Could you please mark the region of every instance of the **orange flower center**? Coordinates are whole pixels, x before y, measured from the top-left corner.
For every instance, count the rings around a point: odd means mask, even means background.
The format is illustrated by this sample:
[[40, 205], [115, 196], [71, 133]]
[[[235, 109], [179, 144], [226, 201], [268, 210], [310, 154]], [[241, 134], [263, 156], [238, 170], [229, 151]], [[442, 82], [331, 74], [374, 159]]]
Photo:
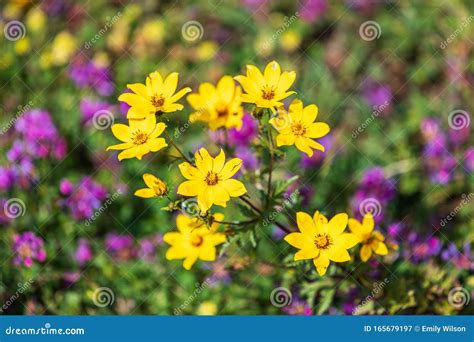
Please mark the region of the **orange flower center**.
[[208, 172], [205, 178], [205, 182], [209, 185], [216, 185], [218, 183], [219, 179], [218, 175], [215, 173], [211, 171], [209, 172]]
[[32, 255], [32, 251], [28, 245], [21, 245], [18, 251], [18, 253], [21, 257], [26, 258], [31, 257]]
[[306, 134], [306, 127], [300, 122], [294, 123], [291, 127], [293, 134], [297, 136], [302, 136]]
[[202, 237], [199, 235], [195, 235], [191, 237], [191, 243], [194, 247], [198, 247], [202, 245], [203, 241], [203, 237]]
[[222, 117], [227, 116], [228, 112], [228, 109], [226, 105], [224, 104], [218, 104], [216, 107], [216, 111], [218, 115], [218, 117]]
[[328, 249], [333, 243], [332, 238], [327, 234], [317, 234], [314, 240], [314, 242], [315, 246], [319, 249]]
[[262, 95], [263, 99], [268, 100], [272, 100], [275, 96], [275, 92], [273, 88], [265, 87], [262, 90]]
[[144, 144], [148, 139], [148, 135], [145, 133], [139, 130], [134, 132], [132, 139], [134, 143], [134, 144], [139, 145]]
[[151, 97], [151, 101], [152, 105], [158, 109], [160, 109], [163, 105], [165, 101], [165, 99], [160, 95], [155, 95]]

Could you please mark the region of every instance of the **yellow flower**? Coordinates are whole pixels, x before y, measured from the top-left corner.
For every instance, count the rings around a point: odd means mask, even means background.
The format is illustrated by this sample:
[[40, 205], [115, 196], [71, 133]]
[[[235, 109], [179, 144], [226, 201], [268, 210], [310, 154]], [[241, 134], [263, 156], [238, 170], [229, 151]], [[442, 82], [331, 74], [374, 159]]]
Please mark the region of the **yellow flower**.
[[187, 93], [191, 91], [191, 88], [187, 87], [175, 93], [178, 83], [178, 73], [174, 72], [167, 76], [163, 82], [162, 77], [158, 71], [155, 71], [146, 78], [146, 85], [141, 83], [129, 84], [126, 86], [134, 93], [124, 93], [118, 97], [119, 101], [125, 102], [132, 107], [127, 112], [127, 118], [132, 119], [142, 119], [150, 115], [161, 113], [174, 112], [183, 109], [183, 105], [175, 103]]
[[241, 105], [241, 87], [235, 86], [234, 81], [231, 76], [224, 76], [219, 81], [216, 87], [209, 83], [204, 83], [200, 85], [198, 93], [194, 93], [187, 96], [187, 100], [192, 107], [197, 111], [190, 116], [190, 122], [201, 121], [207, 122], [210, 128], [214, 130], [220, 127], [230, 128], [234, 127], [240, 130], [242, 123], [243, 109]]
[[326, 135], [330, 130], [328, 124], [321, 122], [314, 122], [318, 113], [318, 107], [313, 104], [303, 108], [303, 104], [300, 100], [296, 99], [290, 104], [288, 114], [283, 110], [279, 110], [278, 116], [270, 119], [270, 122], [280, 134], [277, 137], [277, 146], [290, 145], [295, 144], [298, 149], [307, 154], [310, 158], [313, 154], [313, 148], [324, 152], [324, 146], [313, 140], [315, 138], [320, 138]]
[[234, 77], [242, 86], [246, 93], [242, 95], [242, 102], [255, 103], [257, 107], [264, 108], [271, 108], [280, 106], [284, 103], [280, 101], [296, 92], [288, 90], [294, 82], [296, 75], [295, 71], [281, 73], [280, 66], [275, 60], [266, 65], [263, 76], [258, 67], [251, 65], [247, 65], [247, 69], [246, 76], [241, 75]]
[[370, 259], [373, 253], [380, 255], [387, 255], [388, 251], [387, 247], [384, 242], [384, 236], [379, 232], [374, 230], [375, 225], [373, 217], [369, 212], [363, 217], [362, 223], [353, 218], [349, 219], [348, 225], [352, 233], [356, 235], [361, 241], [362, 247], [360, 251], [360, 256], [361, 260], [365, 262]]
[[203, 213], [207, 212], [210, 207], [214, 204], [225, 207], [231, 197], [237, 197], [241, 196], [247, 192], [244, 184], [237, 180], [230, 178], [242, 167], [242, 160], [238, 158], [234, 158], [225, 163], [225, 155], [222, 149], [217, 157], [211, 157], [206, 149], [202, 148], [195, 153], [196, 167], [186, 162], [180, 164], [179, 168], [183, 176], [188, 180], [180, 184], [176, 193], [186, 196], [197, 197], [198, 206]]
[[348, 233], [344, 233], [348, 220], [347, 214], [343, 213], [337, 214], [329, 221], [323, 215], [316, 211], [313, 217], [303, 212], [297, 212], [297, 224], [300, 232], [290, 233], [284, 238], [288, 243], [300, 250], [294, 256], [295, 261], [307, 259], [313, 259], [313, 262], [318, 272], [321, 276], [325, 274], [330, 261], [337, 262], [345, 262], [351, 259], [347, 249], [351, 248], [359, 242], [358, 238], [354, 234]]
[[123, 150], [118, 156], [118, 160], [133, 158], [135, 157], [141, 161], [142, 156], [150, 152], [156, 152], [165, 147], [168, 146], [164, 138], [158, 138], [166, 128], [165, 123], [156, 123], [156, 117], [152, 115], [143, 120], [129, 120], [129, 126], [122, 124], [114, 124], [112, 127], [112, 131], [115, 137], [124, 143], [110, 146], [106, 150]]
[[143, 188], [135, 191], [134, 195], [140, 197], [145, 198], [160, 197], [165, 196], [168, 192], [167, 184], [160, 179], [153, 175], [148, 173], [143, 174], [143, 179], [147, 187], [148, 188]]
[[[206, 261], [214, 261], [216, 258], [216, 246], [225, 242], [226, 238], [225, 234], [217, 232], [220, 223], [214, 222], [210, 227], [206, 226], [205, 222], [196, 217], [188, 217], [181, 214], [177, 216], [176, 223], [178, 232], [170, 232], [165, 234], [163, 238], [165, 242], [172, 246], [166, 252], [166, 260], [184, 259], [183, 266], [188, 271], [198, 259]], [[214, 216], [217, 221], [221, 221], [225, 216], [217, 212]]]

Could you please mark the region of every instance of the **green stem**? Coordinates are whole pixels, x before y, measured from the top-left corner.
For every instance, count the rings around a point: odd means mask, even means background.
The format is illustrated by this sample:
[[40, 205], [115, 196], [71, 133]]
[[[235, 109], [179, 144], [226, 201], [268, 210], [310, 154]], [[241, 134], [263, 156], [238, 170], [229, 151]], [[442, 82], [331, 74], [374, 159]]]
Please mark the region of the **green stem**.
[[182, 151], [174, 142], [171, 137], [165, 129], [164, 134], [168, 140], [171, 145], [175, 148], [184, 160], [191, 164], [192, 164], [192, 162]]

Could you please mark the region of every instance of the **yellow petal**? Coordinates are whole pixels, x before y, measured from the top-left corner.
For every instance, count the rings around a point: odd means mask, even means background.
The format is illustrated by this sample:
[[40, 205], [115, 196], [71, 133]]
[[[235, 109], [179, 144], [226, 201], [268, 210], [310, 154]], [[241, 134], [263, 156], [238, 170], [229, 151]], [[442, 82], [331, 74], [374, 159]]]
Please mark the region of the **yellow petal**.
[[229, 193], [224, 186], [220, 183], [219, 184], [212, 186], [207, 186], [206, 191], [206, 196], [209, 197], [209, 200], [217, 204], [225, 206], [225, 203], [229, 201], [230, 199]]
[[[215, 246], [223, 243], [226, 242], [227, 239], [225, 234], [221, 233], [216, 233], [214, 234], [208, 235], [207, 238], [206, 238], [209, 243]], [[224, 218], [219, 219], [216, 217], [217, 220], [220, 220]]]
[[156, 108], [150, 104], [146, 104], [138, 106], [133, 106], [128, 110], [127, 115], [127, 119], [132, 120], [141, 120], [147, 117], [148, 116], [154, 115], [156, 111]]
[[314, 104], [312, 104], [307, 106], [303, 108], [302, 122], [305, 123], [307, 125], [309, 125], [314, 122], [317, 116], [318, 112], [318, 107]]
[[134, 106], [147, 105], [145, 104], [149, 103], [148, 99], [136, 94], [132, 93], [124, 93], [119, 96], [118, 100], [122, 102], [124, 102], [133, 107]]
[[365, 233], [361, 224], [359, 221], [353, 218], [351, 218], [348, 220], [348, 224], [350, 231], [361, 238], [363, 237]]
[[145, 198], [151, 198], [156, 197], [156, 192], [155, 194], [154, 190], [147, 188], [142, 188], [144, 189], [140, 189], [136, 191], [135, 191], [134, 195], [138, 197]]
[[201, 190], [197, 196], [197, 199], [199, 208], [202, 213], [206, 213], [209, 210], [213, 203], [212, 199], [208, 198], [208, 196], [206, 196], [206, 192], [205, 189], [207, 188], [204, 188], [202, 192]]
[[366, 213], [368, 214], [365, 214], [362, 223], [363, 227], [365, 232], [368, 233], [372, 232], [374, 228], [375, 224], [373, 217], [370, 213]]
[[226, 162], [219, 175], [223, 180], [231, 178], [241, 167], [242, 165], [242, 160], [238, 158], [234, 158]]
[[365, 262], [370, 258], [372, 254], [372, 250], [370, 246], [368, 245], [363, 245], [360, 251], [360, 256], [362, 261]]
[[273, 62], [268, 63], [264, 71], [264, 77], [267, 84], [271, 87], [275, 89], [276, 89], [277, 86], [280, 78], [281, 71], [280, 66], [276, 61], [271, 61]]
[[156, 126], [156, 119], [155, 115], [147, 115], [144, 119], [140, 120], [129, 120], [129, 122], [130, 128], [132, 132], [139, 130], [148, 134], [151, 134], [154, 130]]
[[161, 123], [156, 124], [155, 128], [153, 130], [149, 135], [149, 138], [155, 138], [161, 135], [166, 128], [167, 127], [165, 123], [159, 122]]
[[158, 71], [157, 71], [150, 73], [146, 80], [146, 84], [147, 88], [151, 89], [152, 93], [155, 95], [163, 93], [163, 81], [161, 75]]
[[219, 81], [217, 85], [217, 89], [220, 96], [226, 103], [230, 103], [233, 99], [235, 86], [234, 81], [231, 76], [223, 76]]
[[[187, 87], [180, 90], [169, 99], [169, 103], [173, 103], [180, 100], [183, 96], [192, 91], [192, 89], [188, 87]], [[176, 105], [175, 109], [176, 108], [181, 108], [177, 110], [180, 110], [184, 107], [181, 105]], [[172, 108], [171, 106], [170, 108]]]
[[148, 152], [144, 152], [140, 147], [142, 146], [136, 146], [136, 145], [132, 147], [121, 152], [118, 156], [119, 161], [124, 159], [128, 159], [136, 157], [136, 158], [141, 159], [143, 155], [147, 153]]
[[167, 251], [165, 256], [167, 260], [172, 260], [181, 259], [186, 257], [188, 253], [184, 248], [172, 246]]
[[341, 235], [345, 229], [347, 225], [348, 219], [348, 215], [345, 213], [341, 213], [336, 215], [329, 221], [330, 233], [333, 237], [335, 237]]
[[148, 186], [146, 187], [152, 188], [155, 186], [155, 182], [160, 180], [157, 177], [152, 174], [148, 173], [145, 173], [143, 176], [144, 183]]
[[294, 134], [279, 134], [276, 139], [278, 147], [287, 145], [291, 145], [295, 144], [295, 140], [296, 138]]
[[233, 78], [238, 81], [241, 85], [246, 93], [254, 95], [258, 93], [260, 95], [261, 90], [259, 89], [257, 84], [247, 77], [243, 76], [237, 76]]
[[232, 197], [237, 197], [241, 196], [247, 192], [245, 185], [241, 182], [237, 180], [233, 179], [230, 179], [219, 182], [219, 185], [224, 189], [225, 189], [228, 194]]
[[276, 93], [279, 94], [286, 92], [292, 85], [294, 82], [296, 77], [296, 73], [293, 71], [289, 72], [283, 72], [280, 77], [278, 85], [276, 89]]
[[297, 232], [287, 234], [284, 239], [287, 242], [291, 245], [299, 249], [310, 249], [315, 247], [314, 242], [310, 235], [305, 234]]
[[163, 88], [163, 96], [166, 98], [170, 98], [175, 92], [177, 88], [178, 82], [178, 74], [177, 72], [173, 72], [167, 76], [164, 82]]
[[386, 244], [382, 242], [379, 242], [376, 249], [374, 251], [376, 254], [381, 255], [386, 255], [388, 254], [388, 250]]
[[112, 145], [106, 148], [108, 149], [105, 150], [122, 150], [131, 148], [135, 145], [132, 143], [122, 143], [120, 144]]
[[297, 99], [293, 100], [289, 107], [289, 112], [293, 120], [293, 122], [301, 121], [302, 120], [303, 110], [303, 104], [301, 100]]
[[325, 147], [319, 143], [309, 138], [304, 137], [306, 143], [311, 149], [315, 149], [323, 152], [325, 151]]
[[178, 243], [182, 241], [183, 236], [184, 235], [178, 232], [167, 232], [169, 233], [165, 233], [162, 240], [168, 244], [173, 245]]
[[155, 139], [149, 139], [146, 144], [152, 152], [156, 152], [167, 146], [169, 146], [168, 145], [163, 138], [157, 138]]
[[112, 132], [116, 138], [123, 142], [130, 142], [132, 141], [131, 136], [130, 127], [123, 124], [114, 124], [111, 129], [112, 129]]
[[318, 258], [313, 259], [313, 262], [320, 276], [326, 275], [325, 274], [330, 263], [329, 259], [325, 252], [321, 252]]
[[334, 246], [327, 250], [327, 253], [328, 257], [331, 261], [338, 262], [345, 262], [350, 260], [351, 259], [349, 254], [347, 250], [341, 247], [338, 247]]
[[224, 149], [221, 149], [219, 154], [214, 158], [213, 167], [213, 172], [214, 172], [218, 174], [220, 173], [225, 163], [225, 154], [223, 150]]
[[312, 236], [316, 235], [317, 231], [316, 226], [311, 216], [304, 212], [297, 212], [296, 216], [297, 222], [298, 227], [301, 232], [301, 233]]
[[151, 96], [150, 95], [148, 88], [143, 84], [139, 83], [134, 83], [136, 84], [129, 84], [128, 83], [127, 88], [131, 90], [136, 94], [146, 99], [147, 99]]
[[211, 246], [202, 247], [200, 250], [199, 257], [199, 259], [206, 261], [214, 261], [216, 258], [216, 249], [215, 247], [211, 245]]
[[328, 124], [320, 122], [316, 122], [318, 123], [313, 123], [308, 126], [305, 136], [311, 138], [319, 138], [325, 136], [330, 130], [330, 128]]
[[197, 252], [196, 254], [193, 254], [187, 257], [186, 258], [183, 263], [183, 267], [187, 270], [190, 270], [195, 262], [197, 261], [198, 256]]
[[294, 261], [304, 260], [317, 258], [319, 255], [319, 251], [313, 244], [312, 248], [308, 249], [303, 249], [294, 254]]
[[344, 249], [349, 249], [353, 247], [358, 243], [360, 242], [360, 240], [355, 234], [347, 233], [343, 233], [336, 239], [335, 244], [341, 245]]
[[203, 187], [207, 185], [202, 181], [194, 180], [189, 180], [191, 181], [186, 181], [180, 184], [177, 190], [177, 194], [179, 194], [185, 196], [193, 197], [196, 196], [203, 191]]
[[305, 138], [301, 137], [302, 136], [297, 136], [295, 140], [295, 144], [298, 149], [299, 150], [305, 153], [310, 157], [313, 155], [313, 151], [308, 145]]
[[251, 81], [252, 81], [256, 83], [258, 89], [264, 88], [262, 87], [266, 85], [265, 79], [259, 69], [255, 66], [251, 65], [247, 65], [247, 77], [251, 79]]
[[213, 167], [213, 159], [205, 148], [200, 148], [195, 154], [195, 160], [197, 168], [202, 172], [206, 174], [211, 171], [212, 171]]
[[205, 176], [205, 175], [201, 173], [201, 171], [197, 169], [197, 168], [186, 162], [184, 162], [178, 165], [182, 175], [186, 178], [190, 180], [195, 180], [199, 179], [203, 180]]

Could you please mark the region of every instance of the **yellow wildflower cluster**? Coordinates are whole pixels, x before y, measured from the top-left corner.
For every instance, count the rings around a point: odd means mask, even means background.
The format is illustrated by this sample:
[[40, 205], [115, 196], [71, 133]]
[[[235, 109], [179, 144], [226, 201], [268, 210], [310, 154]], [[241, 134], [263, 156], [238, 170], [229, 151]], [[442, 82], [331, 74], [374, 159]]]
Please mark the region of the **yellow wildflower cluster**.
[[[187, 101], [193, 110], [188, 122], [205, 122], [211, 130], [242, 129], [245, 102], [254, 105], [252, 112], [254, 119], [258, 120], [261, 136], [265, 137], [271, 164], [263, 173], [268, 175], [267, 203], [265, 208], [255, 204], [248, 195], [246, 186], [234, 177], [244, 164], [240, 158], [227, 159], [223, 148], [219, 147], [220, 152], [213, 157], [205, 147], [196, 150], [193, 157], [184, 153], [167, 132], [169, 120], [163, 115], [183, 110], [184, 105], [177, 102], [192, 90], [188, 87], [178, 90], [178, 73], [172, 72], [165, 78], [157, 71], [150, 73], [144, 82], [126, 85], [130, 91], [120, 95], [118, 99], [130, 106], [127, 114], [128, 124], [113, 124], [112, 133], [121, 143], [108, 146], [108, 150], [119, 150], [118, 160], [136, 158], [140, 160], [147, 154], [160, 151], [170, 145], [177, 151], [182, 162], [178, 166], [184, 180], [177, 188], [176, 195], [184, 196], [174, 200], [166, 183], [153, 174], [145, 173], [142, 177], [146, 187], [135, 191], [135, 195], [144, 198], [166, 198], [170, 201], [167, 209], [183, 211], [176, 218], [177, 232], [167, 232], [163, 240], [171, 246], [166, 255], [167, 260], [182, 259], [184, 268], [189, 270], [197, 260], [211, 261], [216, 259], [216, 247], [226, 241], [226, 234], [218, 231], [222, 224], [231, 228], [239, 224], [257, 224], [264, 220], [264, 211], [268, 210], [272, 192], [272, 174], [274, 147], [295, 145], [297, 149], [311, 156], [314, 149], [324, 151], [324, 147], [315, 140], [326, 135], [330, 129], [326, 123], [316, 122], [318, 107], [313, 104], [304, 106], [301, 100], [294, 99], [286, 110], [282, 101], [295, 93], [291, 88], [296, 78], [295, 71], [283, 71], [275, 60], [267, 65], [262, 73], [256, 66], [248, 65], [245, 76], [224, 76], [214, 85], [208, 82], [200, 84], [198, 91], [187, 96]], [[301, 250], [295, 256], [295, 260], [312, 259], [319, 273], [324, 274], [330, 262], [342, 262], [350, 260], [348, 249], [362, 242], [361, 257], [365, 262], [374, 253], [382, 255], [388, 253], [381, 234], [373, 231], [373, 219], [366, 217], [362, 224], [353, 219], [349, 220], [350, 233], [344, 232], [348, 222], [347, 214], [338, 214], [329, 221], [317, 211], [313, 218], [300, 211], [297, 215], [297, 222], [300, 233], [284, 228], [289, 233], [284, 240]], [[225, 221], [222, 213], [212, 212], [214, 206], [226, 207], [231, 198], [239, 198], [257, 217], [244, 223]], [[191, 214], [183, 209], [183, 203], [193, 201], [195, 209]], [[278, 133], [274, 141], [272, 130]]]

